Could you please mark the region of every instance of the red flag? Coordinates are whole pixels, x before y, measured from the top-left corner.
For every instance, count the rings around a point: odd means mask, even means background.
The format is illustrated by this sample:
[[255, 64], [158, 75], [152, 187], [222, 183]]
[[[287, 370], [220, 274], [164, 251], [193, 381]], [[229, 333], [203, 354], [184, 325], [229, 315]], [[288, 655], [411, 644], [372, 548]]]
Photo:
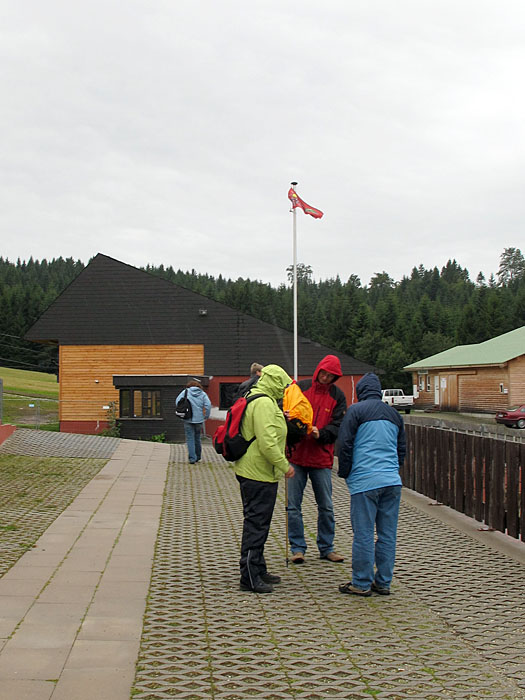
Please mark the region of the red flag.
[[310, 215], [315, 218], [322, 218], [323, 212], [320, 210], [310, 206], [305, 201], [301, 199], [291, 187], [288, 193], [288, 197], [292, 203], [292, 208], [300, 207], [305, 213]]

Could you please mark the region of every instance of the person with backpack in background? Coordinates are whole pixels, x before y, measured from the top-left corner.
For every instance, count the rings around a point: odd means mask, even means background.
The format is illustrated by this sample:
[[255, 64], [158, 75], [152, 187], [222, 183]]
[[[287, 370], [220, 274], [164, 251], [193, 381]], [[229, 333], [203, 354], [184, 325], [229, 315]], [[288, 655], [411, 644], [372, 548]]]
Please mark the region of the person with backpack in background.
[[245, 395], [258, 381], [262, 371], [263, 365], [256, 362], [253, 362], [250, 367], [250, 378], [241, 383], [238, 387], [235, 394], [234, 399], [238, 398]]
[[332, 468], [334, 460], [334, 448], [340, 425], [346, 412], [346, 398], [342, 390], [335, 386], [335, 382], [342, 376], [340, 359], [333, 355], [327, 355], [319, 363], [311, 379], [300, 380], [297, 384], [313, 408], [313, 427], [310, 433], [295, 446], [290, 460], [296, 473], [288, 484], [288, 525], [289, 541], [292, 553], [291, 562], [295, 564], [304, 564], [306, 548], [302, 510], [303, 493], [310, 478], [318, 510], [317, 531], [317, 545], [321, 559], [336, 563], [344, 561], [344, 557], [334, 551], [335, 521], [332, 498]]
[[268, 573], [264, 555], [264, 548], [269, 532], [277, 494], [279, 478], [291, 478], [295, 472], [285, 455], [287, 432], [286, 420], [278, 402], [282, 400], [286, 387], [293, 381], [282, 368], [276, 365], [267, 365], [262, 370], [258, 382], [247, 394], [248, 399], [253, 393], [261, 396], [249, 402], [246, 407], [240, 432], [246, 440], [251, 441], [247, 450], [234, 464], [236, 477], [239, 482], [244, 515], [240, 563], [240, 590], [258, 593], [272, 593], [274, 584], [280, 583], [280, 577]]
[[198, 380], [193, 378], [188, 381], [186, 387], [177, 397], [176, 404], [186, 396], [191, 405], [191, 417], [187, 420], [183, 421], [188, 452], [188, 456], [190, 464], [194, 464], [201, 460], [201, 436], [202, 426], [205, 420], [209, 417], [211, 410], [211, 403], [209, 398], [203, 389], [201, 384]]

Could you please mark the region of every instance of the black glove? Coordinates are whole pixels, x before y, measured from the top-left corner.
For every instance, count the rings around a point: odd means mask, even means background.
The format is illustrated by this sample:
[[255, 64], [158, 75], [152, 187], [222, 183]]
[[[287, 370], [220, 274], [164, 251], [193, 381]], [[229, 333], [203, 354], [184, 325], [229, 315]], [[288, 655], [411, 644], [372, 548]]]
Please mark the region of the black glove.
[[345, 479], [348, 477], [351, 471], [351, 467], [344, 466], [339, 463], [338, 466], [338, 476]]

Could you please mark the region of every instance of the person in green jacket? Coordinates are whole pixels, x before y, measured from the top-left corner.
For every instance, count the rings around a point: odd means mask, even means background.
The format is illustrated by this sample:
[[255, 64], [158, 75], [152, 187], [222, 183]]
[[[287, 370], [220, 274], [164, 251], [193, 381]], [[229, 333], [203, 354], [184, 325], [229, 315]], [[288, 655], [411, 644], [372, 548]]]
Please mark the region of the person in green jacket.
[[254, 438], [247, 451], [235, 464], [235, 473], [239, 482], [244, 514], [240, 564], [240, 589], [257, 593], [271, 593], [274, 585], [280, 582], [280, 577], [268, 573], [264, 556], [264, 546], [268, 536], [276, 499], [279, 479], [293, 477], [294, 471], [285, 456], [287, 429], [285, 417], [277, 402], [282, 400], [286, 387], [293, 381], [282, 368], [276, 365], [267, 365], [262, 370], [260, 379], [247, 395], [259, 394], [263, 396], [247, 404], [241, 428], [242, 436], [247, 440]]

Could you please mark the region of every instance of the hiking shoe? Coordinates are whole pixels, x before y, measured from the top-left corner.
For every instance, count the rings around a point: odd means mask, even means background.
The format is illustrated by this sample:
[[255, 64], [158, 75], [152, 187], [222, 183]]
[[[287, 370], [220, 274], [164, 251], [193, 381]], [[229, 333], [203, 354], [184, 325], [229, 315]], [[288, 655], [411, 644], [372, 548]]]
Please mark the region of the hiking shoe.
[[385, 595], [390, 595], [390, 589], [391, 588], [379, 586], [374, 581], [371, 585], [371, 590], [377, 594], [387, 596]]
[[323, 555], [320, 555], [320, 558], [326, 560], [331, 561], [329, 562], [339, 563], [344, 561], [344, 557], [336, 552], [333, 551]]
[[290, 560], [293, 564], [303, 564], [305, 560], [304, 553], [300, 551], [293, 553]]
[[255, 583], [253, 587], [248, 584], [240, 583], [240, 591], [248, 591], [261, 594], [264, 593], [269, 593], [273, 592], [273, 587], [270, 583], [266, 583], [261, 579]]
[[281, 577], [277, 575], [274, 575], [270, 573], [266, 572], [265, 574], [260, 574], [260, 578], [264, 583], [269, 584], [279, 584], [281, 581]]
[[340, 584], [338, 588], [341, 593], [358, 595], [359, 596], [367, 597], [371, 596], [371, 588], [364, 590], [353, 586], [351, 582], [344, 584]]

